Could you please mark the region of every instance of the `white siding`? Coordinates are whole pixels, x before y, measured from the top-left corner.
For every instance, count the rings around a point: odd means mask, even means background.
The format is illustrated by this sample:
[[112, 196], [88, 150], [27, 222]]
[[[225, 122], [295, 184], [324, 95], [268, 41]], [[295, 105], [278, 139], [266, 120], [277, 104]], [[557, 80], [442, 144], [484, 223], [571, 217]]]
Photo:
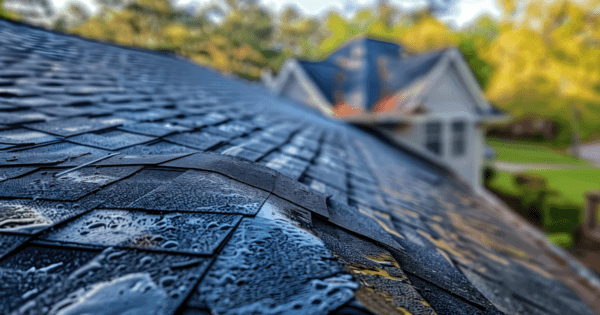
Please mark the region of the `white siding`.
[[310, 93], [301, 85], [296, 77], [297, 76], [293, 74], [288, 77], [281, 90], [281, 95], [289, 98], [301, 103], [309, 105], [318, 109], [318, 105], [315, 104], [310, 96]]
[[[430, 89], [428, 94], [423, 101], [426, 111], [426, 116], [422, 119], [408, 127], [401, 129], [386, 128], [385, 133], [401, 144], [437, 163], [445, 166], [451, 170], [470, 186], [477, 190], [481, 188], [484, 147], [484, 133], [477, 123], [478, 117], [475, 101], [471, 96], [458, 73], [454, 65], [449, 65], [434, 86]], [[441, 153], [438, 155], [428, 151], [425, 146], [426, 140], [426, 126], [427, 122], [442, 122], [442, 144]], [[464, 154], [458, 156], [453, 153], [453, 133], [452, 122], [465, 122], [464, 138], [465, 148]]]
[[446, 69], [439, 80], [432, 88], [424, 101], [425, 108], [431, 115], [442, 114], [451, 114], [455, 115], [459, 114], [465, 114], [472, 115], [476, 113], [476, 106], [473, 99], [468, 92], [467, 88], [459, 75], [455, 66], [451, 64]]

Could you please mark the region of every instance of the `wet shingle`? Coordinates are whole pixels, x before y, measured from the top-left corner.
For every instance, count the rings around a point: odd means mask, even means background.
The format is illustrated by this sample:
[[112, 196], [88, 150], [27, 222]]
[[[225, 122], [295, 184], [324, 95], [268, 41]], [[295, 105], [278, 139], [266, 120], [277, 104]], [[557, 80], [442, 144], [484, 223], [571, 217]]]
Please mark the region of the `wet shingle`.
[[269, 169], [259, 164], [254, 164], [246, 160], [231, 156], [214, 154], [206, 154], [198, 153], [162, 164], [161, 166], [170, 167], [186, 168], [200, 170], [216, 172], [228, 176], [241, 182], [261, 189], [270, 192], [272, 191], [275, 185], [277, 174]]
[[33, 298], [25, 299], [33, 303], [23, 303], [24, 307], [20, 308], [18, 314], [29, 315], [45, 313], [49, 310], [55, 310], [59, 309], [65, 314], [103, 314], [105, 309], [110, 304], [110, 310], [116, 313], [129, 312], [143, 314], [150, 314], [173, 313], [189, 293], [207, 265], [207, 259], [168, 254], [152, 253], [130, 250], [117, 250], [109, 248], [85, 264], [74, 271], [67, 277], [55, 283], [49, 288]]
[[50, 122], [31, 124], [25, 126], [31, 129], [45, 132], [56, 135], [67, 137], [106, 129], [124, 124], [130, 122], [124, 118], [113, 117], [89, 118], [85, 117], [77, 117], [64, 120], [60, 119], [49, 121]]
[[243, 146], [234, 146], [223, 151], [222, 154], [240, 157], [253, 161], [256, 161], [261, 158], [264, 154], [245, 149]]
[[190, 128], [174, 125], [170, 123], [137, 123], [139, 124], [124, 125], [126, 126], [119, 127], [119, 129], [130, 132], [145, 135], [158, 137], [162, 137], [173, 133], [177, 133], [190, 130]]
[[128, 167], [105, 167], [101, 168], [89, 167], [83, 168], [66, 174], [59, 177], [54, 176], [62, 170], [51, 169], [38, 171], [20, 178], [6, 180], [0, 183], [0, 197], [15, 197], [41, 199], [63, 201], [74, 201], [104, 186], [128, 176], [138, 171], [141, 167], [135, 166]]
[[62, 166], [78, 166], [107, 155], [111, 152], [105, 150], [83, 146], [66, 142], [60, 142], [41, 146], [37, 146], [33, 148], [23, 148], [23, 150], [4, 153], [0, 153], [4, 159], [0, 159], [0, 165], [24, 165], [47, 164], [56, 164]]
[[376, 221], [363, 212], [350, 208], [350, 207], [332, 200], [328, 200], [328, 208], [329, 220], [330, 222], [353, 232], [367, 237], [373, 240], [399, 250], [404, 250], [392, 237], [389, 233], [384, 230]]
[[213, 135], [203, 132], [195, 132], [193, 133], [182, 133], [169, 136], [165, 137], [164, 139], [171, 142], [192, 148], [204, 151], [209, 149], [213, 147], [226, 141], [227, 139], [220, 136]]
[[82, 202], [58, 202], [38, 200], [32, 200], [14, 199], [12, 200], [0, 200], [0, 230], [8, 232], [15, 232], [25, 234], [34, 234], [45, 229], [53, 227], [59, 223], [88, 210], [101, 203], [97, 200]]
[[135, 145], [150, 142], [156, 138], [152, 137], [134, 134], [121, 131], [111, 131], [109, 132], [99, 134], [89, 133], [67, 138], [68, 141], [92, 147], [108, 150], [116, 150]]
[[295, 181], [288, 176], [278, 176], [272, 193], [280, 197], [303, 207], [323, 217], [329, 217], [329, 213], [327, 209], [327, 204], [326, 200], [327, 196], [311, 189], [307, 186], [301, 183]]
[[21, 176], [22, 175], [29, 173], [37, 169], [36, 167], [0, 167], [0, 182], [9, 179]]
[[[212, 112], [202, 116], [189, 116], [185, 118], [170, 119], [169, 121], [186, 127], [193, 128], [197, 128], [214, 125], [220, 123], [227, 121], [228, 119], [227, 117], [221, 114]], [[206, 114], [207, 110], [206, 110], [201, 111]]]
[[41, 132], [29, 130], [23, 128], [7, 130], [0, 131], [0, 143], [3, 144], [15, 145], [36, 144], [44, 143], [59, 140], [60, 138]]
[[37, 122], [49, 120], [52, 118], [42, 113], [31, 111], [17, 111], [15, 112], [0, 112], [0, 124], [6, 124], [8, 125], [19, 124]]
[[198, 152], [198, 150], [193, 149], [183, 146], [171, 143], [164, 141], [159, 141], [157, 142], [152, 142], [145, 145], [138, 145], [119, 150], [122, 154], [133, 155], [168, 155], [170, 154], [175, 155], [193, 153]]
[[235, 215], [188, 213], [164, 214], [153, 214], [136, 211], [114, 210], [95, 210], [62, 227], [43, 235], [41, 239], [45, 240], [105, 247], [112, 246], [142, 249], [150, 249], [183, 253], [211, 255], [240, 220], [241, 216]]
[[[477, 315], [484, 314], [485, 309], [480, 308], [457, 296], [451, 294], [430, 283], [419, 278], [420, 277], [412, 276], [409, 272], [408, 276], [411, 282], [419, 292], [436, 311], [438, 314], [459, 315]], [[497, 314], [502, 314], [498, 312]]]
[[108, 208], [124, 208], [131, 203], [154, 189], [174, 179], [184, 173], [180, 171], [143, 169], [132, 176], [114, 183], [102, 189], [89, 198], [103, 200], [103, 207]]
[[261, 161], [261, 163], [272, 169], [277, 171], [287, 176], [297, 180], [302, 176], [308, 165], [308, 163], [304, 161], [277, 152], [273, 152], [275, 153], [270, 154]]
[[157, 188], [129, 205], [129, 207], [140, 209], [171, 211], [190, 211], [216, 213], [245, 214], [256, 214], [268, 196], [268, 192], [232, 180], [222, 175], [202, 171], [190, 170], [175, 179]]
[[0, 260], [6, 255], [19, 246], [27, 242], [30, 238], [29, 236], [15, 235], [0, 233]]
[[0, 263], [0, 312], [7, 314], [22, 307], [27, 301], [34, 298], [58, 282], [66, 278], [69, 274], [89, 261], [98, 254], [96, 252], [68, 249], [52, 248], [33, 246], [28, 246], [22, 250], [8, 257]]
[[211, 127], [204, 129], [204, 131], [229, 139], [241, 136], [250, 132], [253, 128], [253, 127], [243, 122], [237, 122], [228, 122], [217, 126]]
[[486, 308], [490, 303], [471, 283], [461, 272], [454, 267], [452, 262], [438, 251], [438, 249], [419, 233], [410, 227], [406, 226], [400, 231], [404, 238], [395, 237], [395, 239], [400, 245], [406, 249], [406, 253], [402, 253], [398, 252], [396, 258], [405, 271], [417, 275], [421, 278], [430, 282], [474, 304], [480, 305]]
[[245, 218], [240, 225], [239, 230], [234, 234], [188, 302], [190, 306], [211, 309], [214, 313], [225, 314], [239, 314], [243, 313], [264, 314], [326, 314], [350, 300], [357, 285], [338, 263], [327, 258], [332, 258], [322, 242], [312, 235], [295, 227], [289, 223], [258, 218], [253, 219]]

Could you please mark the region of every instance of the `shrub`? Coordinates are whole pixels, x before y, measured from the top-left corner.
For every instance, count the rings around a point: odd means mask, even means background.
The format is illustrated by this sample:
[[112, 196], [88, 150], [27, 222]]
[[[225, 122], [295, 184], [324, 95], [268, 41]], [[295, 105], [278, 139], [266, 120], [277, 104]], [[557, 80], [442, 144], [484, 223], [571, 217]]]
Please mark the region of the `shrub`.
[[484, 169], [484, 174], [483, 172], [484, 179], [483, 177], [484, 185], [487, 187], [496, 176], [496, 170], [491, 165], [487, 165]]
[[574, 244], [574, 239], [572, 234], [566, 233], [552, 233], [547, 235], [548, 239], [555, 244], [561, 247], [565, 248], [569, 248], [573, 246]]
[[[549, 187], [546, 178], [542, 175], [531, 173], [520, 173], [512, 175], [512, 185], [510, 185], [510, 175], [500, 172], [492, 175], [496, 182], [486, 182], [486, 187], [492, 191], [508, 204], [518, 213], [523, 216], [532, 223], [545, 230], [548, 234], [549, 240], [561, 247], [567, 248], [573, 246], [575, 239], [575, 232], [583, 221], [583, 216], [584, 212], [582, 206], [572, 201], [566, 197], [560, 192]], [[503, 184], [499, 186], [497, 181], [503, 179]], [[514, 189], [506, 189], [507, 185], [516, 188]]]
[[573, 235], [578, 226], [583, 222], [583, 210], [580, 205], [578, 205], [570, 201], [561, 195], [548, 197], [544, 208], [543, 225], [549, 233], [555, 233], [564, 232]]
[[521, 207], [523, 212], [522, 214], [528, 219], [534, 223], [542, 225], [543, 221], [543, 212], [545, 200], [547, 196], [555, 193], [548, 188], [546, 178], [538, 174], [526, 173], [518, 173], [513, 176], [514, 185], [519, 189], [520, 193]]

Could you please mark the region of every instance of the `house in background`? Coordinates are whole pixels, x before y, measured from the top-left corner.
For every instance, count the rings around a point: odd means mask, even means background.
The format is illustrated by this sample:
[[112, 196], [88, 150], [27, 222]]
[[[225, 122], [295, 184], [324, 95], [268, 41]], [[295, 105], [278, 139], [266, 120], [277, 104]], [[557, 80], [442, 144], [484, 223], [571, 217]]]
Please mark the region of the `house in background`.
[[482, 188], [482, 169], [484, 162], [484, 125], [503, 120], [503, 116], [486, 101], [469, 67], [457, 49], [448, 49], [420, 55], [408, 55], [401, 45], [362, 37], [352, 40], [323, 61], [313, 62], [289, 59], [285, 62], [277, 78], [266, 75], [264, 81], [275, 94], [288, 97], [318, 109], [324, 114], [375, 129], [399, 145], [431, 161], [452, 171], [477, 191]]

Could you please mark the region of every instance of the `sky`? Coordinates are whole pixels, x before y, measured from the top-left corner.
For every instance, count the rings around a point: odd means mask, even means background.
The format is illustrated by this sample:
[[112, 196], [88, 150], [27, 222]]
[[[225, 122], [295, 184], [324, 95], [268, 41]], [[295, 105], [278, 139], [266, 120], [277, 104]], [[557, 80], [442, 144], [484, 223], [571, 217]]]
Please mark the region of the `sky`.
[[[320, 16], [332, 9], [335, 9], [342, 13], [351, 14], [351, 12], [364, 6], [373, 5], [377, 0], [298, 0], [294, 1], [290, 0], [261, 0], [266, 6], [277, 12], [289, 5], [295, 5], [305, 14]], [[482, 14], [486, 14], [498, 18], [501, 14], [499, 7], [495, 0], [457, 0], [454, 10], [442, 19], [447, 22], [452, 23], [459, 27], [463, 26], [474, 20]], [[407, 10], [423, 7], [426, 1], [420, 0], [391, 0], [391, 2]], [[93, 0], [52, 0], [55, 7], [60, 10], [67, 2], [71, 1], [84, 3], [90, 10], [94, 11]], [[217, 0], [175, 0], [177, 6], [198, 5], [205, 5]]]

